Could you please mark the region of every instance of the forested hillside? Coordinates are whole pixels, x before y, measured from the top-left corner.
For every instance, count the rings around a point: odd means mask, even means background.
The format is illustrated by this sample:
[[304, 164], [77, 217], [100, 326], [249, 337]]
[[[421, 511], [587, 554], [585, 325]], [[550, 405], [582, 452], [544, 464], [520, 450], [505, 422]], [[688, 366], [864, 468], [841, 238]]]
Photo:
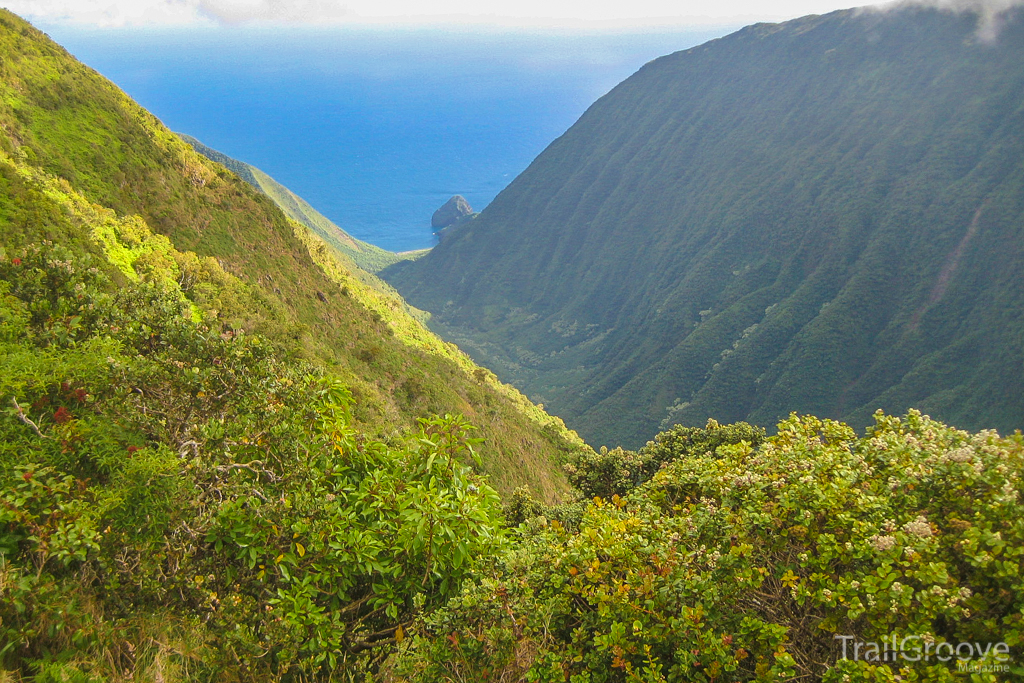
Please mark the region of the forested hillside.
[[1024, 23], [1019, 9], [1003, 12], [997, 37], [978, 31], [978, 15], [907, 6], [885, 12], [847, 11], [749, 27], [719, 40], [653, 61], [601, 99], [482, 212], [416, 263], [394, 265], [382, 274], [415, 306], [435, 313], [431, 325], [565, 420], [593, 444], [639, 446], [669, 424], [702, 425], [708, 417], [772, 425], [793, 410], [844, 419], [861, 428], [876, 408], [899, 412], [914, 407], [963, 427], [1011, 430], [1024, 426], [1024, 113]]
[[0, 246], [10, 258], [48, 239], [77, 254], [92, 253], [99, 268], [120, 284], [129, 272], [143, 275], [171, 258], [170, 274], [215, 334], [257, 333], [269, 339], [282, 354], [323, 364], [353, 392], [352, 419], [369, 435], [391, 439], [414, 425], [416, 418], [448, 413], [464, 414], [477, 428], [484, 470], [493, 474], [499, 490], [526, 484], [555, 498], [565, 486], [557, 461], [582, 442], [549, 416], [407, 315], [401, 300], [369, 285], [351, 262], [335, 259], [333, 250], [307, 228], [287, 218], [270, 199], [221, 166], [201, 156], [118, 89], [19, 18], [5, 12], [0, 17]]

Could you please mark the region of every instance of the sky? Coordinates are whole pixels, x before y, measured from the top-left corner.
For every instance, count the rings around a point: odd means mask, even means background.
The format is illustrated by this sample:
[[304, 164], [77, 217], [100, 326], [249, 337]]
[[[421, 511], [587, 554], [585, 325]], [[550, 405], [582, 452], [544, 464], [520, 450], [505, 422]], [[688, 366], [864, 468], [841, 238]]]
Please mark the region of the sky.
[[74, 23], [102, 27], [216, 25], [259, 23], [282, 24], [478, 24], [529, 28], [634, 29], [649, 26], [689, 26], [705, 24], [731, 24], [781, 20], [873, 3], [866, 0], [641, 0], [0, 0], [0, 5], [33, 21]]

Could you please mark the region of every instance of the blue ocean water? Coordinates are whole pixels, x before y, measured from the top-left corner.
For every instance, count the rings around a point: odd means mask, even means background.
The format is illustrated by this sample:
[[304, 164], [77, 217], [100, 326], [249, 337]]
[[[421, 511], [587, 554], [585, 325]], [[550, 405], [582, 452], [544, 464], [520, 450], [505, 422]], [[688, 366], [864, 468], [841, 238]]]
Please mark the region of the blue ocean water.
[[636, 34], [368, 28], [275, 28], [230, 27], [162, 30], [86, 29], [57, 25], [42, 28], [82, 61], [108, 77], [175, 131], [190, 134], [213, 148], [265, 170], [352, 235], [396, 252], [434, 245], [429, 222], [432, 212], [454, 194], [463, 194], [477, 211], [483, 208], [553, 140], [563, 133], [595, 100], [649, 60], [725, 34], [728, 28]]

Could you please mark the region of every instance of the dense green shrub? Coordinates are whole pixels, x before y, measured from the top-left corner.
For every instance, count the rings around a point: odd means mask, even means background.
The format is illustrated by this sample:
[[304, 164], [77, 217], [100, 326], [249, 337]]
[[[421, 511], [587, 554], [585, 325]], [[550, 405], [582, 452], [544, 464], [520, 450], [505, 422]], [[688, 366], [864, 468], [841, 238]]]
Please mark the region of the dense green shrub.
[[596, 496], [610, 498], [614, 495], [623, 495], [650, 478], [669, 462], [683, 457], [714, 452], [721, 445], [745, 442], [755, 447], [765, 438], [765, 430], [742, 422], [723, 426], [711, 418], [704, 428], [677, 426], [658, 435], [637, 452], [617, 448], [610, 450], [604, 447], [598, 452], [583, 452], [575, 454], [565, 466], [570, 483], [587, 499]]
[[364, 437], [351, 426], [349, 391], [311, 365], [285, 358], [261, 337], [212, 328], [174, 280], [156, 278], [113, 287], [100, 271], [49, 244], [0, 258], [0, 464], [0, 665], [38, 680], [152, 677], [347, 678], [368, 670], [399, 641], [416, 615], [441, 605], [459, 590], [463, 578], [498, 549], [504, 540], [496, 492], [469, 467], [475, 457], [467, 423], [457, 415], [422, 420], [414, 433], [385, 443]]
[[[832, 681], [955, 680], [958, 660], [939, 661], [934, 650], [971, 642], [990, 647], [986, 661], [976, 656], [963, 664], [1007, 667], [972, 674], [975, 681], [1007, 680], [1024, 675], [1021, 658], [1024, 641], [1024, 509], [1019, 490], [1024, 445], [1020, 435], [1005, 439], [992, 432], [966, 434], [911, 411], [904, 419], [877, 414], [875, 426], [861, 439], [842, 423], [793, 416], [757, 448], [743, 441], [709, 450], [691, 449], [626, 496], [593, 502], [575, 532], [556, 522], [521, 526], [519, 542], [494, 568], [477, 576], [446, 608], [423, 619], [423, 630], [390, 669], [390, 680], [555, 681], [758, 681], [802, 679]], [[852, 643], [907, 642], [907, 658], [869, 662], [865, 645], [855, 662]], [[929, 648], [928, 662], [913, 647]], [[850, 643], [848, 657], [842, 658], [842, 643]]]

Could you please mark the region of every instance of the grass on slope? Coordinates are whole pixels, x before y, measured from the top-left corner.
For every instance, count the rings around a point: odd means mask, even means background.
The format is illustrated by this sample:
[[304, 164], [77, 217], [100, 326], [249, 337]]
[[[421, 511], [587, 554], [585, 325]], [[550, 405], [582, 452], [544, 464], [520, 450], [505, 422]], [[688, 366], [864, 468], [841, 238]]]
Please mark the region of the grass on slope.
[[[436, 342], [429, 349], [419, 342], [428, 334], [418, 331], [397, 300], [370, 310], [363, 301], [388, 301], [386, 296], [371, 291], [341, 265], [320, 267], [310, 253], [311, 240], [297, 235], [295, 225], [270, 200], [221, 166], [208, 161], [102, 77], [76, 61], [35, 29], [8, 12], [0, 12], [0, 150], [6, 160], [0, 167], [0, 246], [13, 250], [47, 239], [106, 258], [92, 234], [92, 222], [41, 188], [55, 184], [77, 204], [92, 207], [119, 222], [162, 235], [196, 269], [236, 284], [203, 290], [209, 310], [226, 332], [259, 330], [288, 355], [304, 357], [325, 365], [350, 387], [355, 398], [352, 417], [367, 433], [389, 438], [428, 414], [462, 413], [478, 427], [485, 470], [494, 475], [496, 486], [505, 492], [527, 483], [547, 498], [557, 498], [566, 486], [558, 465], [564, 454], [584, 446], [577, 436], [469, 362], [454, 350]], [[328, 247], [314, 255], [327, 265]]]

